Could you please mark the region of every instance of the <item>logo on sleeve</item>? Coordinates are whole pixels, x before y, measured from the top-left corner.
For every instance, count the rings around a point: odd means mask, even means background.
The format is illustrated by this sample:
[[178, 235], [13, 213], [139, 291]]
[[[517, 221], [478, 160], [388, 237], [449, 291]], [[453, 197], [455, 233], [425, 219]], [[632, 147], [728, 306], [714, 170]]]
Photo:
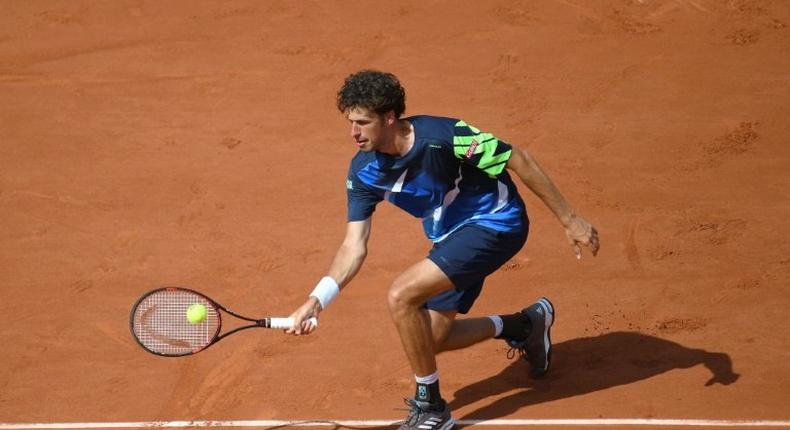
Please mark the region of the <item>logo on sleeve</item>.
[[464, 156], [467, 160], [472, 158], [472, 157], [475, 153], [476, 148], [480, 145], [479, 144], [476, 140], [472, 140], [470, 146], [466, 152]]
[[353, 190], [353, 182], [351, 180], [347, 180], [346, 183], [346, 188], [349, 190]]

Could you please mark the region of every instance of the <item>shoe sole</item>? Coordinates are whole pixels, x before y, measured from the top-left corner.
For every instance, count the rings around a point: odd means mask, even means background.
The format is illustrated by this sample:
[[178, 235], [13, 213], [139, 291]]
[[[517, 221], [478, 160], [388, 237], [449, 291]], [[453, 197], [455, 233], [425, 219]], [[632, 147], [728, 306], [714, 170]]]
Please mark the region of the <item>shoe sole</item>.
[[550, 332], [554, 322], [556, 319], [555, 309], [550, 300], [545, 297], [541, 297], [536, 303], [540, 305], [544, 312], [545, 318], [544, 335], [544, 340], [546, 360], [546, 367], [543, 369], [534, 369], [530, 374], [533, 379], [538, 379], [544, 377], [548, 372], [550, 367], [551, 359], [552, 346]]

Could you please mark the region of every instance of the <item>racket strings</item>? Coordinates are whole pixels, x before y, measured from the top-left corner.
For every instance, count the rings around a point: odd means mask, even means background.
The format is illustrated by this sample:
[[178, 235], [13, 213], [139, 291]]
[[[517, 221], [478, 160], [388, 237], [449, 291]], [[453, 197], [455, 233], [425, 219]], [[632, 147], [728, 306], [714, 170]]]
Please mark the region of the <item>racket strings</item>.
[[[136, 307], [133, 318], [133, 332], [143, 346], [153, 352], [165, 355], [182, 355], [189, 354], [206, 347], [211, 343], [219, 331], [220, 321], [218, 311], [212, 303], [204, 297], [194, 292], [174, 289], [167, 289], [157, 291], [143, 299]], [[194, 304], [201, 304], [206, 307], [207, 313], [205, 320], [196, 324], [190, 323], [187, 318], [187, 309]]]

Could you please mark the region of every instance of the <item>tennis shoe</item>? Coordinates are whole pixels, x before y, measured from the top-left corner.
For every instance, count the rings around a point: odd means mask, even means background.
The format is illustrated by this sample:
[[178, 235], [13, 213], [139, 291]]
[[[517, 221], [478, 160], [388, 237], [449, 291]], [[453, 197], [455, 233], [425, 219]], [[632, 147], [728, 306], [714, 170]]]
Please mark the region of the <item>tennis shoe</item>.
[[400, 430], [449, 430], [454, 426], [455, 422], [451, 416], [449, 407], [443, 399], [441, 403], [438, 407], [429, 403], [406, 398], [408, 399], [404, 399], [406, 405], [410, 407], [410, 412], [408, 417], [399, 427]]
[[550, 331], [555, 319], [555, 312], [552, 304], [547, 298], [542, 297], [535, 303], [523, 309], [520, 314], [530, 322], [531, 328], [523, 340], [506, 340], [511, 349], [507, 353], [511, 358], [516, 350], [530, 365], [529, 376], [534, 379], [543, 378], [547, 373], [550, 366], [552, 349]]

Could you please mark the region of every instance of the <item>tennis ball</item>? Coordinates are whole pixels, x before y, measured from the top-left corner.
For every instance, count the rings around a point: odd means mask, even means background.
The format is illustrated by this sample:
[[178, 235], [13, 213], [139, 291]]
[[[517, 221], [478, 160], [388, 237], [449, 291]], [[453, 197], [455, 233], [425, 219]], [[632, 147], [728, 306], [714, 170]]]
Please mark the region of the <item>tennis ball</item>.
[[187, 321], [191, 324], [198, 324], [202, 322], [206, 319], [207, 314], [207, 310], [205, 306], [201, 304], [196, 303], [189, 306], [186, 312]]

